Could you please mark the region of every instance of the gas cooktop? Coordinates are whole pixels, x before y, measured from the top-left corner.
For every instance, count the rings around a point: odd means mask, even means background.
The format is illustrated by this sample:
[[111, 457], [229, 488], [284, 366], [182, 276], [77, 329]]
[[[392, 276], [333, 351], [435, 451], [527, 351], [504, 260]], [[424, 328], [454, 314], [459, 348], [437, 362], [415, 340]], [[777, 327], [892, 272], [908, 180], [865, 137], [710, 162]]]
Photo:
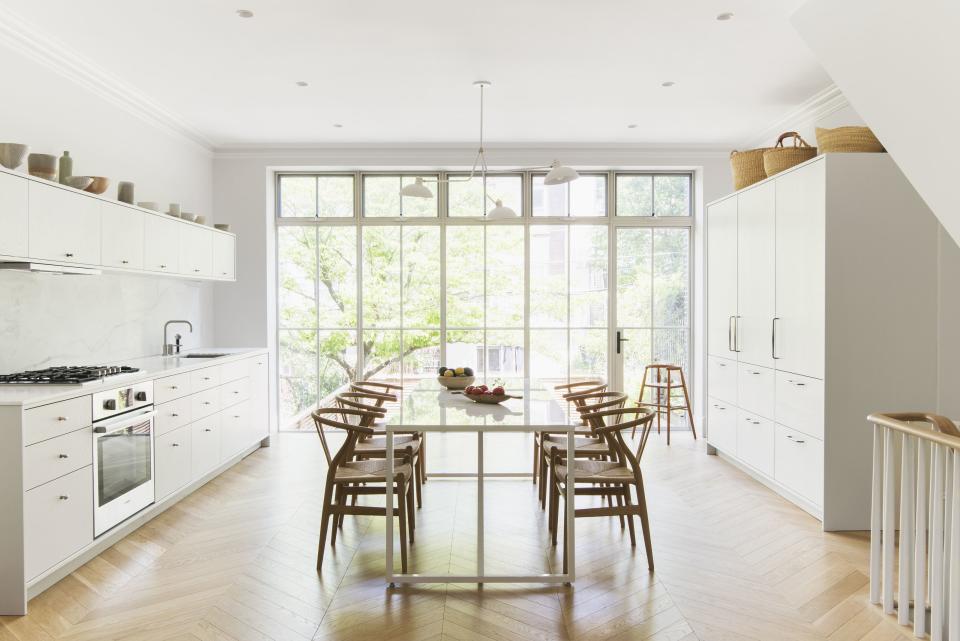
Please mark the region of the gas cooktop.
[[4, 375], [0, 375], [0, 384], [19, 384], [28, 385], [33, 384], [56, 385], [81, 385], [85, 383], [96, 382], [106, 378], [119, 375], [136, 373], [140, 369], [127, 366], [63, 366]]

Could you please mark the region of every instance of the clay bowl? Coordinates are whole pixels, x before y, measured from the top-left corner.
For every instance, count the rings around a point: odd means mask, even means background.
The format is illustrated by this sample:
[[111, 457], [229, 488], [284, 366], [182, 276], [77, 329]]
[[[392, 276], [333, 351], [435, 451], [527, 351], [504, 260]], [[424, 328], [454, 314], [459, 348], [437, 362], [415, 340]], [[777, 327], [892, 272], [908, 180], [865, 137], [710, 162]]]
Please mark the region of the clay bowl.
[[65, 184], [76, 189], [85, 190], [92, 184], [94, 178], [87, 176], [73, 176], [65, 179]]
[[109, 186], [109, 177], [93, 176], [91, 184], [84, 190], [87, 192], [97, 194], [101, 194], [105, 192]]
[[197, 215], [189, 212], [181, 212], [180, 217], [185, 220], [192, 222], [196, 222]]
[[507, 394], [500, 395], [468, 394], [464, 393], [464, 396], [475, 402], [485, 404], [498, 404], [510, 398], [523, 398], [519, 396], [514, 396]]
[[31, 153], [28, 157], [28, 171], [30, 175], [48, 180], [55, 180], [57, 175], [57, 157], [49, 154]]
[[8, 169], [14, 170], [22, 164], [29, 151], [29, 146], [24, 144], [14, 143], [0, 143], [0, 165]]
[[448, 389], [456, 390], [460, 390], [464, 389], [473, 383], [476, 378], [473, 376], [454, 376], [450, 377], [438, 376], [437, 379], [439, 383]]

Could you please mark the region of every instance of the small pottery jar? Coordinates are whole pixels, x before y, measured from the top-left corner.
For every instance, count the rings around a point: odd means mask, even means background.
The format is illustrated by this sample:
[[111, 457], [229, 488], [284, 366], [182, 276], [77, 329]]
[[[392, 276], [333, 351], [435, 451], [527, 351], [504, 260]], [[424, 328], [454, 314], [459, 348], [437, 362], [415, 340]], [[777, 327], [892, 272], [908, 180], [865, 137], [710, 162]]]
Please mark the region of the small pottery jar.
[[59, 160], [59, 180], [60, 184], [68, 184], [66, 180], [73, 176], [73, 161], [69, 151], [64, 151], [63, 154]]
[[122, 181], [118, 185], [118, 201], [133, 205], [135, 201], [134, 196], [134, 182]]
[[57, 158], [55, 155], [36, 153], [31, 153], [28, 157], [28, 171], [30, 175], [52, 181], [56, 180], [57, 168]]

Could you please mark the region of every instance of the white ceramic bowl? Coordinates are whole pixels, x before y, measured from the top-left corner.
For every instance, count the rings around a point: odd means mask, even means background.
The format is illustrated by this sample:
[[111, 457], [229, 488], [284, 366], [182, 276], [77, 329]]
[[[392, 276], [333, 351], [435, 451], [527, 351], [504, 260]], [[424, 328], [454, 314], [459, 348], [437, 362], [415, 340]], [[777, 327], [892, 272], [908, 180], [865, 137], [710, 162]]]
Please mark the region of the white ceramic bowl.
[[29, 151], [29, 146], [24, 144], [14, 143], [0, 143], [0, 165], [8, 169], [14, 170], [22, 164], [26, 158]]
[[228, 224], [214, 224], [214, 228], [222, 231], [229, 232], [231, 228], [232, 227]]
[[475, 381], [475, 376], [452, 376], [450, 377], [438, 376], [437, 379], [440, 384], [449, 389], [461, 390], [471, 385]]
[[181, 212], [180, 217], [185, 220], [192, 222], [195, 222], [197, 218], [196, 214], [191, 213], [187, 212]]

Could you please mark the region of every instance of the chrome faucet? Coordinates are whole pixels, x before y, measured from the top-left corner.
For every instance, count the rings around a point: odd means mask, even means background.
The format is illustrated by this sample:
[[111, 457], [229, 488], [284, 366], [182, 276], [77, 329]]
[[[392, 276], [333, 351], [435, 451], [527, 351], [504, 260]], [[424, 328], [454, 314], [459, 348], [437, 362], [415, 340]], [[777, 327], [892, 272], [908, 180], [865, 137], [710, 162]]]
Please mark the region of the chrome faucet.
[[168, 330], [169, 325], [173, 324], [182, 323], [187, 325], [191, 333], [193, 332], [193, 327], [191, 322], [186, 320], [171, 320], [166, 322], [164, 326], [163, 345], [163, 355], [167, 356], [181, 353], [180, 352], [181, 346], [181, 334], [176, 335], [175, 343], [172, 344], [167, 342]]

